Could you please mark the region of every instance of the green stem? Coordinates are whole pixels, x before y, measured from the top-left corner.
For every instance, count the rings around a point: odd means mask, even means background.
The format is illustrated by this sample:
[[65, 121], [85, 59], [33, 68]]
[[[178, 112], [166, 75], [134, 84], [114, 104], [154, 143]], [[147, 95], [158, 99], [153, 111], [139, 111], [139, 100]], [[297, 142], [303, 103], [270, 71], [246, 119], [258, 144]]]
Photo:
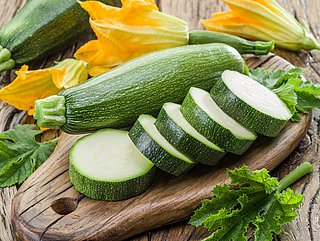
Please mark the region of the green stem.
[[6, 70], [10, 70], [10, 69], [14, 68], [15, 64], [15, 62], [11, 57], [11, 53], [8, 49], [4, 48], [0, 45], [0, 73]]
[[274, 50], [275, 46], [275, 41], [264, 42], [260, 41], [253, 42], [255, 45], [255, 53], [253, 54], [258, 55], [265, 55]]
[[279, 184], [278, 191], [280, 192], [288, 187], [292, 184], [299, 180], [304, 176], [312, 172], [313, 167], [309, 162], [305, 162], [303, 163], [291, 172], [285, 177], [281, 180]]
[[42, 128], [46, 128], [57, 129], [61, 128], [66, 122], [65, 111], [66, 111], [65, 106], [65, 98], [62, 96], [53, 95], [44, 99], [36, 100], [35, 103], [35, 110], [34, 117], [37, 121], [38, 126]]

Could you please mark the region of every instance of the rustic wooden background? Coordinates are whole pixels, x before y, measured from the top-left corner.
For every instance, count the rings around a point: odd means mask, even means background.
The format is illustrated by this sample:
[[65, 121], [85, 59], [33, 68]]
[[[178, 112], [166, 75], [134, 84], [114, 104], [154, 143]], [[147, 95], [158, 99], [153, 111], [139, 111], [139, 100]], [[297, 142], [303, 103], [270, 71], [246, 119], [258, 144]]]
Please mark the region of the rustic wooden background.
[[[285, 232], [279, 237], [275, 237], [275, 239], [288, 240], [315, 241], [320, 240], [320, 192], [319, 177], [320, 167], [319, 163], [320, 155], [319, 147], [320, 119], [320, 111], [314, 111], [312, 124], [305, 138], [296, 150], [283, 163], [279, 168], [273, 172], [274, 175], [281, 178], [303, 161], [308, 161], [312, 162], [314, 166], [314, 173], [308, 177], [303, 178], [300, 182], [294, 185], [294, 189], [305, 195], [305, 200], [298, 217], [293, 223], [285, 227]], [[211, 13], [218, 11], [225, 10], [226, 6], [220, 0], [158, 0], [157, 2], [161, 10], [166, 13], [182, 18], [188, 22], [191, 29], [201, 29], [198, 19], [210, 17]], [[140, 241], [159, 240], [163, 241], [190, 240], [199, 240], [208, 235], [204, 229], [200, 228], [195, 228], [184, 222], [154, 230], [130, 239], [132, 241]], [[280, 4], [290, 11], [298, 20], [302, 20], [309, 24], [311, 30], [320, 42], [320, 0], [278, 0]], [[320, 51], [294, 53], [283, 50], [276, 50], [276, 53], [289, 61], [296, 66], [307, 68], [306, 77], [313, 81], [320, 82]], [[10, 224], [10, 207], [12, 198], [16, 192], [17, 186], [8, 188], [0, 189], [0, 241], [10, 241], [15, 239]], [[11, 128], [18, 123], [24, 123], [29, 120], [24, 112], [18, 111], [14, 108], [0, 101], [0, 131], [6, 130]], [[5, 23], [10, 20], [17, 11], [27, 0], [0, 0], [0, 27]], [[86, 39], [82, 39], [76, 44], [62, 53], [48, 58], [31, 66], [35, 68], [49, 66], [56, 60], [72, 56], [72, 54]], [[14, 71], [0, 74], [0, 87], [4, 86], [14, 79]]]

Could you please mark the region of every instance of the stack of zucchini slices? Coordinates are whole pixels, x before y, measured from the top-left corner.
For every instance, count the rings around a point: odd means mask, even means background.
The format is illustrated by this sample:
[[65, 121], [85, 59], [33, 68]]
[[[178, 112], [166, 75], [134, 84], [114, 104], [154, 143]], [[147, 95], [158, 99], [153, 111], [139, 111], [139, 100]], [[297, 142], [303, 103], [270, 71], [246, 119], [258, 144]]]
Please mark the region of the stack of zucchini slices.
[[220, 78], [216, 80], [210, 92], [197, 88], [191, 88], [182, 104], [168, 103], [164, 104], [157, 118], [147, 115], [141, 115], [129, 132], [117, 130], [107, 129], [82, 138], [73, 146], [70, 156], [70, 173], [71, 181], [77, 190], [91, 198], [114, 201], [128, 198], [143, 193], [151, 184], [155, 174], [155, 167], [173, 175], [178, 176], [188, 171], [198, 163], [214, 166], [228, 152], [240, 155], [247, 151], [256, 138], [258, 133], [267, 136], [273, 137], [277, 135], [291, 117], [290, 109], [271, 91], [249, 77], [234, 71], [225, 71]]

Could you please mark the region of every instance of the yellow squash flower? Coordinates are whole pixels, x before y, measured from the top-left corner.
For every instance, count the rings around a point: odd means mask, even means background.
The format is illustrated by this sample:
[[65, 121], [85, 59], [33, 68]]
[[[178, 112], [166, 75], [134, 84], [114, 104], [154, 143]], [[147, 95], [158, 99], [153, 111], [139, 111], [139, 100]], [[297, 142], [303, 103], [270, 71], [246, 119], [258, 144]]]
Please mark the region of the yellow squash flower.
[[90, 76], [95, 76], [105, 72], [129, 60], [153, 51], [185, 45], [188, 43], [188, 26], [186, 22], [178, 18], [159, 12], [157, 6], [153, 0], [122, 0], [122, 8], [112, 7], [97, 1], [86, 1], [79, 4], [89, 13], [91, 26], [97, 36], [97, 40], [92, 40], [80, 48], [75, 55], [76, 58], [87, 62]]
[[285, 10], [274, 0], [221, 0], [229, 6], [230, 11], [226, 12], [221, 12], [213, 14], [211, 19], [201, 21], [207, 30], [222, 32], [235, 35], [253, 40], [261, 40], [268, 41], [275, 40], [277, 46], [283, 48], [295, 51], [304, 50], [320, 49], [320, 46], [314, 37], [310, 32], [308, 28], [302, 25], [290, 14]]
[[67, 59], [58, 63], [54, 66], [50, 68], [37, 70], [28, 71], [28, 66], [24, 65], [20, 70], [16, 72], [17, 76], [15, 80], [12, 83], [0, 90], [0, 99], [14, 106], [20, 110], [27, 110], [29, 115], [32, 115], [34, 110], [34, 101], [40, 99], [53, 95], [58, 94], [62, 89], [74, 86], [86, 80], [88, 75], [85, 64], [83, 62], [72, 59]]

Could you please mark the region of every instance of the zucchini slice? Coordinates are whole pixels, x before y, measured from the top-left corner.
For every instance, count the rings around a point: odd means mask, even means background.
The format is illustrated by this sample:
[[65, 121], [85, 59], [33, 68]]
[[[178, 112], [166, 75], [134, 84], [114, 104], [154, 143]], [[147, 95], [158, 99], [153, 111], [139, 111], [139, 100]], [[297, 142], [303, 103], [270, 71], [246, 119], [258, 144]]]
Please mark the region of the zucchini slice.
[[250, 146], [257, 137], [255, 133], [245, 128], [221, 110], [217, 104], [213, 100], [207, 91], [197, 88], [192, 87], [186, 97], [181, 107], [181, 111], [185, 118], [195, 129], [209, 140], [225, 150], [235, 154], [243, 154]]
[[196, 161], [204, 164], [211, 165], [215, 165], [225, 154], [225, 152], [213, 143], [209, 141], [202, 135], [193, 128], [186, 120], [183, 116], [180, 110], [181, 105], [176, 104], [172, 103], [167, 103], [163, 105], [163, 106], [158, 116], [155, 124], [160, 133], [178, 150], [191, 158]]
[[186, 172], [192, 168], [196, 163], [188, 157], [177, 150], [160, 134], [155, 125], [156, 119], [149, 115], [141, 115], [136, 122], [130, 131], [129, 136], [140, 152], [143, 154], [160, 169], [164, 171], [173, 175], [178, 176]]
[[291, 113], [284, 102], [281, 101], [277, 95], [267, 88], [256, 81], [247, 76], [234, 71], [227, 70], [223, 72], [222, 76], [214, 85], [210, 92], [211, 96], [223, 111], [247, 128], [251, 129], [260, 134], [271, 137], [275, 137], [282, 129], [291, 117]]
[[130, 139], [127, 131], [109, 129], [105, 129], [84, 137], [77, 141], [73, 146], [70, 152], [70, 163], [69, 170], [70, 180], [76, 190], [90, 198], [95, 199], [113, 201], [121, 200], [136, 196], [146, 191], [152, 183], [155, 172], [155, 166], [145, 156], [140, 153]]

